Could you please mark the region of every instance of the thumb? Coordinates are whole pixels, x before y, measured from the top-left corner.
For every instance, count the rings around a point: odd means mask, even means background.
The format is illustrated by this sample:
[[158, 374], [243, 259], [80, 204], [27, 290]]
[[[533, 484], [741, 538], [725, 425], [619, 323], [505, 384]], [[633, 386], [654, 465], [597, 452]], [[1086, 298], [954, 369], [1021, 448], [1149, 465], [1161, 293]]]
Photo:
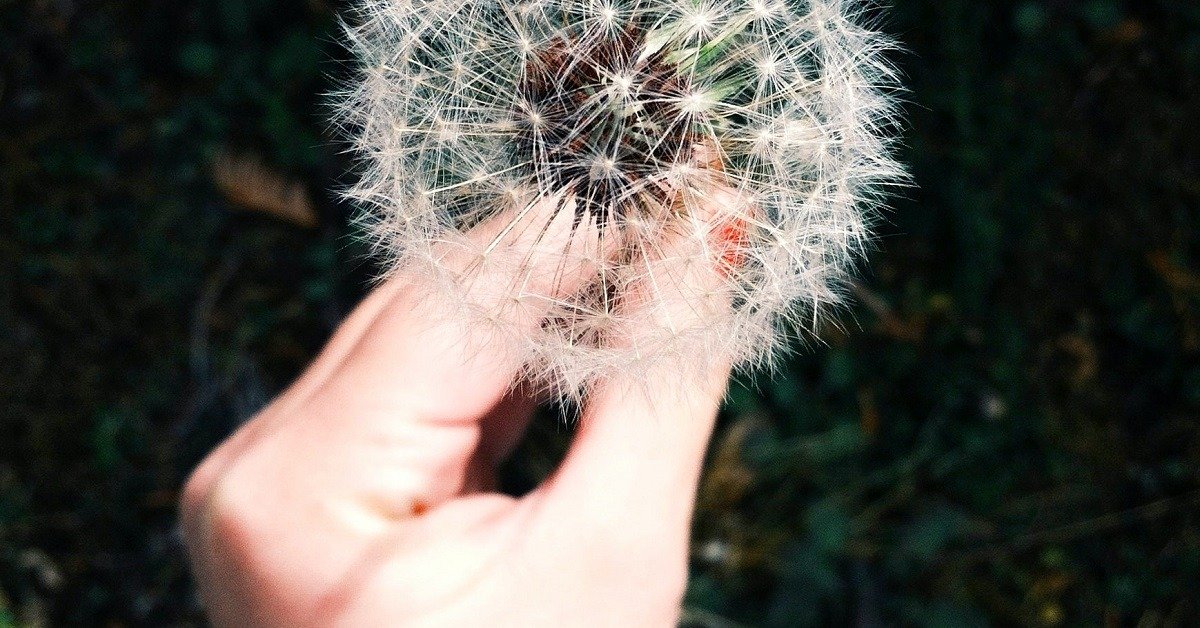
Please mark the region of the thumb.
[[[541, 490], [550, 508], [562, 508], [595, 522], [619, 522], [623, 530], [642, 536], [644, 541], [679, 552], [685, 558], [694, 497], [704, 456], [731, 369], [730, 351], [711, 346], [713, 323], [722, 319], [732, 300], [726, 274], [730, 258], [731, 225], [740, 224], [736, 214], [745, 204], [730, 191], [723, 188], [696, 203], [702, 209], [684, 218], [685, 228], [659, 249], [645, 251], [645, 268], [623, 297], [621, 316], [635, 318], [648, 336], [621, 339], [664, 357], [599, 384], [588, 397], [577, 436], [562, 466]], [[667, 345], [650, 346], [651, 338], [663, 338], [663, 330], [669, 330]], [[693, 364], [691, 372], [680, 372], [681, 365]]]

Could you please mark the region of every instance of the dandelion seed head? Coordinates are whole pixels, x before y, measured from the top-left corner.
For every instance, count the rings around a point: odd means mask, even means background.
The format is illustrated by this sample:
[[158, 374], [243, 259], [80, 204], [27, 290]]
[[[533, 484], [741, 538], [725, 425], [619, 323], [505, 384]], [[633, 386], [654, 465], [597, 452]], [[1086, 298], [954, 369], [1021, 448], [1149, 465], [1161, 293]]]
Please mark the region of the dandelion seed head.
[[[846, 0], [361, 0], [346, 35], [360, 60], [359, 77], [338, 96], [337, 119], [360, 158], [360, 181], [345, 194], [361, 208], [359, 222], [391, 268], [421, 278], [430, 294], [479, 324], [480, 335], [500, 344], [524, 365], [527, 378], [568, 396], [595, 382], [669, 362], [685, 378], [717, 355], [747, 366], [768, 366], [791, 339], [813, 333], [827, 311], [841, 302], [844, 286], [863, 250], [885, 186], [903, 181], [903, 171], [892, 158], [896, 75], [886, 59], [891, 44], [863, 23], [861, 2]], [[660, 293], [663, 241], [680, 237], [701, 243], [704, 256], [674, 264], [682, 269], [728, 257], [726, 291], [733, 305], [712, 309], [709, 289], [686, 295]], [[537, 241], [523, 252], [505, 245], [530, 229], [519, 217], [547, 203], [573, 232], [568, 245]], [[464, 233], [499, 216], [516, 216], [483, 246]], [[732, 221], [746, 226], [733, 254], [711, 239]], [[694, 305], [696, 321], [684, 325], [661, 311], [669, 299]], [[715, 187], [728, 190], [739, 202], [718, 212], [704, 211]], [[544, 286], [581, 271], [580, 287], [560, 293]], [[541, 326], [512, 324], [512, 312], [540, 312]], [[450, 263], [458, 258], [475, 260], [464, 269]], [[502, 296], [481, 300], [480, 290]]]
[[778, 0], [771, 1], [765, 0], [755, 0], [749, 4], [751, 13], [756, 19], [767, 19], [782, 12], [782, 3]]
[[715, 24], [717, 17], [713, 8], [698, 6], [695, 10], [686, 15], [684, 20], [689, 30], [690, 34], [697, 35], [708, 33]]
[[703, 89], [694, 89], [683, 96], [680, 100], [680, 107], [681, 111], [691, 114], [699, 114], [703, 113], [713, 106], [714, 100]]

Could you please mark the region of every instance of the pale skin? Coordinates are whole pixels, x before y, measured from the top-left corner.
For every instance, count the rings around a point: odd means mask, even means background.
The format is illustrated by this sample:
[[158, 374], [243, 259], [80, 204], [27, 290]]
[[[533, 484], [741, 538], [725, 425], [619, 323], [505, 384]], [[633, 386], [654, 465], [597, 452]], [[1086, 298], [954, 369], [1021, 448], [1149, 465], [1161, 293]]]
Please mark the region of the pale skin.
[[[676, 623], [687, 576], [689, 528], [701, 466], [729, 373], [728, 361], [713, 358], [694, 383], [665, 368], [627, 381], [606, 381], [586, 396], [577, 433], [563, 464], [540, 487], [519, 499], [493, 492], [495, 469], [520, 438], [537, 403], [516, 382], [520, 366], [486, 344], [462, 341], [474, 331], [452, 311], [418, 295], [410, 279], [401, 274], [381, 284], [344, 322], [316, 360], [294, 384], [204, 460], [186, 484], [181, 502], [184, 536], [207, 610], [217, 626], [670, 626]], [[728, 307], [707, 226], [699, 237], [680, 236], [662, 246], [653, 265], [655, 291], [665, 297], [651, 316], [680, 329], [705, 309]], [[568, 220], [533, 211], [528, 220], [549, 229], [518, 229], [502, 234], [502, 247], [547, 268], [523, 289], [552, 296], [579, 288], [588, 269], [551, 268], [549, 251], [581, 245]], [[484, 223], [468, 234], [478, 248], [444, 251], [465, 266], [500, 235], [495, 223]], [[536, 306], [505, 309], [512, 324], [541, 324]], [[707, 200], [713, 212], [734, 201], [723, 193]], [[509, 277], [493, 276], [479, 285], [504, 286]], [[479, 300], [504, 298], [481, 289]], [[683, 299], [683, 294], [704, 294], [702, 301]]]

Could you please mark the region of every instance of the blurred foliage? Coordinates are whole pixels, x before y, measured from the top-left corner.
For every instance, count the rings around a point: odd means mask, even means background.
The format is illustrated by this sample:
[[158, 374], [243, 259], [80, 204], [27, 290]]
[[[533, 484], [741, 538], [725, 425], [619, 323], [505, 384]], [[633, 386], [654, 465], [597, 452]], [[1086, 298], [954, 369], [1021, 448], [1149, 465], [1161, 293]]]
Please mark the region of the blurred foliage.
[[[857, 306], [773, 376], [734, 385], [701, 491], [685, 623], [696, 626], [802, 626], [824, 624], [1179, 626], [1200, 624], [1200, 129], [1200, 4], [1186, 0], [902, 0], [886, 11], [885, 26], [908, 50], [896, 56], [910, 88], [904, 157], [917, 183], [898, 198], [856, 294]], [[183, 563], [174, 518], [177, 486], [200, 457], [298, 372], [368, 285], [371, 269], [335, 193], [349, 167], [327, 129], [321, 96], [346, 70], [333, 7], [322, 0], [181, 0], [169, 3], [102, 0], [0, 0], [0, 322], [0, 625], [191, 625], [202, 617]], [[508, 471], [510, 486], [527, 487], [550, 468], [567, 434], [551, 418], [538, 425]]]

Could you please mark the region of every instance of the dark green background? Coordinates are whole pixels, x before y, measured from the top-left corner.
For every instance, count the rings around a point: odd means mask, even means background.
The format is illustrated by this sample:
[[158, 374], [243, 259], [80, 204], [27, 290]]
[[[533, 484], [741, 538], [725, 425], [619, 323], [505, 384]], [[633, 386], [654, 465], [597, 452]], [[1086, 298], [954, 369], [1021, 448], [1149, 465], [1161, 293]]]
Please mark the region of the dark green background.
[[[1187, 0], [895, 0], [883, 23], [908, 51], [895, 56], [909, 86], [904, 158], [917, 184], [894, 201], [842, 332], [832, 329], [777, 374], [734, 387], [700, 499], [688, 617], [696, 626], [800, 626], [818, 624], [1168, 626], [1200, 623], [1200, 130], [1200, 3]], [[189, 468], [226, 433], [294, 377], [368, 285], [372, 268], [332, 190], [346, 182], [347, 161], [327, 129], [322, 94], [347, 72], [332, 5], [323, 0], [0, 0], [0, 628], [42, 620], [54, 625], [195, 625], [201, 617], [181, 556], [173, 512], [177, 488]], [[307, 227], [249, 210], [214, 182], [212, 162], [226, 152], [262, 162], [242, 183], [261, 187], [264, 175], [303, 182], [317, 207], [318, 225]], [[527, 485], [551, 465], [567, 431], [546, 417], [507, 473], [513, 486]]]

